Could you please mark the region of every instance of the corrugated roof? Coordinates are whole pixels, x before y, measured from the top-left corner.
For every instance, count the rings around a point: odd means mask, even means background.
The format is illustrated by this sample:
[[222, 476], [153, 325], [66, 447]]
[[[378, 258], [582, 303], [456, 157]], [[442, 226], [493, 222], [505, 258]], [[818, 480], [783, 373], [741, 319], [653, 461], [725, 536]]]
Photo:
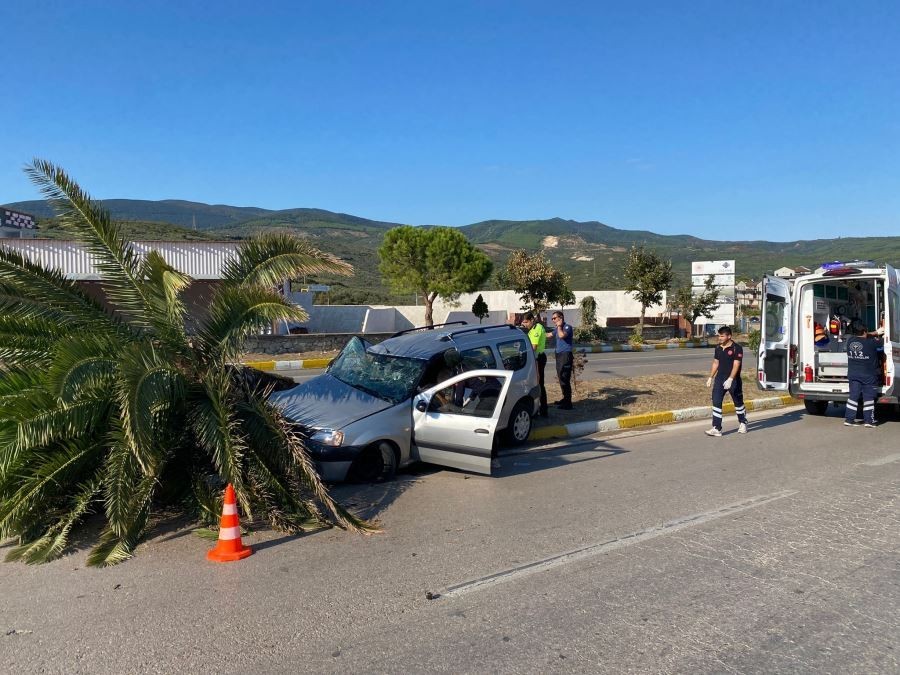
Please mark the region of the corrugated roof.
[[[157, 250], [171, 266], [195, 279], [210, 280], [221, 279], [223, 268], [227, 260], [234, 256], [240, 243], [221, 241], [141, 241], [131, 243], [132, 248], [141, 256], [145, 255], [151, 250]], [[68, 278], [74, 280], [101, 280], [92, 255], [74, 241], [49, 239], [0, 239], [0, 246], [18, 251], [32, 261], [45, 267], [59, 269]]]

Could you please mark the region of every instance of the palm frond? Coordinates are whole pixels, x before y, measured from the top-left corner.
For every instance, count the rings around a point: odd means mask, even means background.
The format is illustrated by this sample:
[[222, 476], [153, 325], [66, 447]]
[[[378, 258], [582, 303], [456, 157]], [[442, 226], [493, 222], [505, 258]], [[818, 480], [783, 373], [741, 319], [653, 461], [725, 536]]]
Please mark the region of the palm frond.
[[66, 327], [79, 327], [90, 326], [97, 329], [126, 335], [130, 331], [121, 321], [107, 312], [101, 304], [89, 296], [73, 281], [66, 279], [60, 270], [48, 269], [32, 262], [17, 251], [0, 247], [0, 291], [6, 298], [5, 306], [27, 306], [31, 315], [40, 316]]
[[103, 334], [89, 333], [70, 335], [68, 339], [59, 342], [54, 348], [52, 360], [44, 375], [43, 384], [51, 393], [63, 402], [71, 402], [79, 398], [84, 391], [101, 389], [110, 391], [116, 375], [119, 358], [117, 353], [122, 344]]
[[146, 294], [153, 310], [152, 320], [157, 330], [177, 342], [184, 343], [184, 330], [185, 308], [179, 295], [193, 282], [190, 277], [172, 267], [158, 251], [152, 250], [146, 255], [141, 268], [141, 276], [145, 281]]
[[101, 534], [99, 542], [88, 555], [87, 564], [91, 566], [107, 566], [119, 563], [131, 557], [145, 530], [149, 517], [153, 496], [158, 484], [157, 475], [149, 475], [143, 477], [135, 488], [128, 505], [127, 516], [123, 519], [126, 525], [123, 531], [117, 532], [108, 526]]
[[125, 238], [120, 227], [111, 221], [108, 211], [98, 202], [93, 200], [64, 170], [48, 161], [35, 158], [25, 171], [56, 211], [61, 226], [75, 237], [95, 258], [95, 262], [106, 283], [105, 290], [112, 303], [127, 315], [130, 322], [142, 326], [150, 326], [146, 314], [150, 304], [142, 292], [140, 272], [140, 260]]
[[[378, 527], [352, 514], [338, 504], [331, 496], [321, 479], [305, 446], [301, 437], [279, 411], [265, 401], [251, 399], [247, 404], [248, 408], [270, 429], [277, 442], [292, 459], [299, 472], [301, 480], [311, 492], [314, 499], [323, 505], [330, 514], [331, 519], [339, 526], [350, 531], [368, 534], [380, 531]], [[313, 512], [318, 514], [318, 509], [312, 508]], [[307, 502], [307, 508], [311, 505]]]
[[182, 374], [149, 343], [135, 343], [120, 351], [116, 387], [116, 396], [121, 417], [121, 425], [128, 444], [145, 473], [154, 473], [163, 456], [164, 442], [171, 439], [175, 417], [184, 412], [185, 386]]
[[333, 255], [321, 251], [312, 246], [308, 241], [284, 232], [264, 234], [247, 241], [240, 246], [237, 256], [233, 258], [226, 264], [223, 274], [223, 279], [234, 284], [275, 287], [287, 280], [300, 278], [305, 275], [322, 274], [347, 276], [352, 274], [353, 270], [352, 266]]
[[29, 564], [34, 564], [47, 562], [60, 556], [66, 548], [72, 527], [91, 511], [94, 499], [100, 489], [100, 482], [95, 480], [79, 486], [79, 490], [75, 494], [65, 512], [54, 525], [47, 529], [45, 533], [37, 539], [25, 542], [12, 548], [5, 557], [6, 561], [23, 561]]
[[140, 466], [135, 455], [128, 446], [120, 427], [111, 434], [110, 450], [105, 463], [103, 481], [104, 505], [109, 530], [117, 536], [122, 536], [128, 532], [131, 501], [138, 484], [143, 477]]
[[[88, 443], [66, 443], [41, 451], [35, 450], [31, 452], [28, 462], [19, 467], [20, 475], [16, 476], [15, 491], [8, 490], [12, 486], [5, 484], [1, 487], [4, 498], [0, 503], [0, 528], [7, 532], [13, 524], [18, 530], [26, 529], [25, 523], [31, 524], [43, 522], [51, 512], [51, 507], [55, 505], [51, 495], [58, 495], [62, 492], [59, 486], [77, 483], [82, 479], [81, 470], [90, 465], [98, 450], [98, 446]], [[4, 474], [5, 482], [10, 478], [9, 474]]]
[[286, 302], [279, 294], [261, 287], [248, 287], [226, 286], [217, 290], [210, 304], [208, 315], [198, 334], [202, 347], [211, 357], [220, 359], [223, 363], [238, 359], [244, 339], [249, 335], [270, 327], [276, 321], [302, 321], [307, 318], [304, 309]]
[[215, 469], [225, 483], [231, 483], [245, 512], [250, 517], [252, 508], [244, 488], [243, 471], [243, 454], [246, 448], [246, 442], [240, 433], [240, 428], [232, 407], [233, 403], [229, 380], [225, 371], [210, 371], [203, 383], [202, 393], [198, 393], [189, 403], [188, 420], [197, 444], [210, 458]]

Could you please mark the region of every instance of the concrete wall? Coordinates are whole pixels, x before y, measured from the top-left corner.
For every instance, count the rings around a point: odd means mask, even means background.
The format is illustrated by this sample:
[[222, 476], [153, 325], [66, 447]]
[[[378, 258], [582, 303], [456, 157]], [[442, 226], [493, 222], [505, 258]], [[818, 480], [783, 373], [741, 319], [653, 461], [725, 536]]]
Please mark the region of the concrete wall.
[[[267, 354], [271, 355], [338, 350], [342, 349], [355, 333], [346, 334], [345, 333], [333, 334], [279, 335], [272, 335], [252, 336], [245, 341], [244, 351], [248, 353]], [[372, 343], [378, 343], [390, 337], [393, 333], [380, 333], [378, 334], [365, 334], [364, 339]]]

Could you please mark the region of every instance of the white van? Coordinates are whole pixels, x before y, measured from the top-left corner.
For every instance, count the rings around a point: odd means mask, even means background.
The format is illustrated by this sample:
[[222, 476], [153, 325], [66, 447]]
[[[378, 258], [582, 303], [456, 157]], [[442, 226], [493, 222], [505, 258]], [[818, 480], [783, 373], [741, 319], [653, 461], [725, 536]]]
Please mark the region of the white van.
[[850, 321], [860, 319], [870, 332], [884, 327], [884, 352], [883, 377], [878, 403], [898, 405], [896, 377], [900, 365], [900, 271], [888, 265], [876, 266], [872, 261], [827, 262], [812, 273], [789, 279], [771, 276], [764, 277], [761, 332], [758, 359], [758, 385], [762, 390], [783, 391], [803, 400], [809, 414], [824, 415], [829, 401], [846, 402], [848, 395], [846, 343], [850, 336]]

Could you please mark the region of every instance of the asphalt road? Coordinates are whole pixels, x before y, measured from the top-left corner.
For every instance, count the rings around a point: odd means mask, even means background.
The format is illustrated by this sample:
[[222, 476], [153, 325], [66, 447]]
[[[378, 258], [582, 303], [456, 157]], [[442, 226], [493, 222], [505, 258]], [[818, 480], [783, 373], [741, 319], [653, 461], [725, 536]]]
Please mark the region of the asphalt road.
[[[616, 352], [585, 354], [587, 361], [582, 378], [591, 380], [648, 375], [656, 373], [691, 373], [708, 371], [714, 351], [710, 348], [685, 349], [662, 350], [643, 352]], [[321, 374], [323, 370], [314, 369], [310, 370], [299, 370], [277, 371], [282, 375], [290, 377], [299, 383]], [[553, 368], [553, 355], [548, 362], [548, 374]]]
[[168, 530], [141, 547], [138, 558], [108, 570], [85, 569], [83, 552], [44, 566], [0, 565], [0, 669], [6, 672], [100, 673], [143, 672], [580, 672], [897, 673], [900, 669], [900, 456], [896, 442], [900, 421], [869, 429], [843, 427], [837, 413], [817, 419], [792, 408], [752, 417], [749, 435], [736, 435], [734, 417], [727, 419], [723, 438], [706, 438], [699, 422], [565, 442], [504, 455], [496, 477], [477, 477], [450, 470], [423, 469], [383, 485], [339, 488], [341, 497], [379, 520], [385, 532], [367, 538], [333, 530], [297, 537], [257, 534], [245, 538], [257, 551], [245, 561], [218, 566], [203, 559], [210, 544], [181, 529]]

